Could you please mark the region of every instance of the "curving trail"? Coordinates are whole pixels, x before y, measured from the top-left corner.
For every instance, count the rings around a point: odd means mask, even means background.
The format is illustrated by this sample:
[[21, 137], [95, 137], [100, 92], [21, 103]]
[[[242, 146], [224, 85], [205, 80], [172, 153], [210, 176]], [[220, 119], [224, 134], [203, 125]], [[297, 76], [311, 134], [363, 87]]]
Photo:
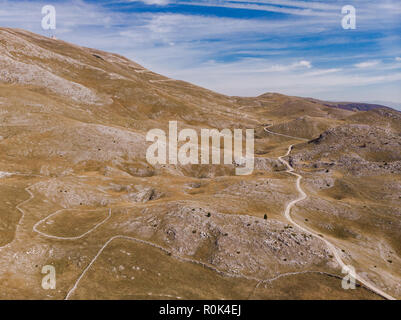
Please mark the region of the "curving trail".
[[[53, 216], [57, 215], [58, 214], [63, 211], [68, 210], [69, 209], [61, 209], [38, 221], [33, 227], [33, 231], [47, 238], [62, 240], [75, 240], [80, 239], [92, 232], [103, 224], [111, 218], [111, 209], [109, 209], [109, 213], [107, 217], [92, 228], [84, 233], [78, 236], [72, 237], [63, 237], [50, 235], [40, 231], [37, 228], [38, 226]], [[98, 210], [84, 210], [88, 212], [96, 211]]]
[[[333, 254], [336, 260], [341, 267], [347, 267], [341, 258], [338, 249], [330, 242], [314, 232], [299, 225], [291, 218], [291, 208], [297, 203], [307, 198], [306, 194], [302, 189], [300, 183], [302, 179], [301, 175], [294, 172], [294, 168], [283, 158], [289, 155], [294, 145], [290, 145], [286, 154], [282, 156], [278, 157], [279, 161], [284, 164], [287, 168], [286, 172], [297, 177], [296, 183], [296, 187], [301, 196], [287, 204], [284, 214], [287, 220], [297, 228], [316, 237], [325, 242], [325, 243]], [[79, 283], [109, 244], [114, 240], [119, 239], [123, 239], [133, 241], [151, 246], [171, 255], [172, 252], [161, 246], [145, 240], [123, 235], [115, 235], [108, 240], [100, 249], [91, 261], [82, 272], [75, 282], [73, 286], [67, 293], [65, 300], [68, 300], [78, 287]], [[289, 272], [278, 275], [270, 279], [260, 279], [253, 277], [240, 274], [235, 274], [222, 271], [206, 263], [188, 258], [175, 256], [176, 259], [186, 262], [190, 262], [204, 267], [225, 276], [237, 278], [244, 278], [250, 280], [257, 281], [256, 289], [262, 283], [272, 282], [282, 277], [299, 274], [308, 273], [317, 273], [335, 276], [321, 271], [311, 271]], [[33, 231], [47, 238], [61, 240], [75, 240], [80, 239], [92, 232], [105, 223], [111, 218], [112, 212], [109, 208], [109, 213], [107, 217], [92, 228], [79, 236], [71, 237], [64, 237], [54, 236], [40, 231], [36, 228], [51, 217], [57, 215], [62, 211], [67, 209], [61, 209], [38, 221], [33, 227]], [[14, 238], [11, 242], [0, 248], [0, 250], [11, 245], [16, 238], [20, 224], [25, 216], [25, 211], [20, 207], [33, 199], [34, 195], [30, 190], [40, 181], [25, 188], [30, 197], [17, 205], [16, 208], [22, 213], [18, 223]], [[378, 295], [390, 300], [396, 300], [395, 298], [387, 294], [359, 276], [355, 275], [356, 279]], [[271, 125], [264, 128], [265, 131], [272, 134], [300, 140], [308, 141], [305, 139], [277, 133], [267, 130]], [[15, 173], [18, 175], [26, 175], [22, 174]], [[89, 211], [96, 211], [94, 210], [86, 210]]]
[[10, 246], [15, 239], [17, 234], [17, 230], [19, 226], [20, 222], [24, 217], [25, 213], [20, 207], [22, 205], [28, 202], [33, 199], [34, 196], [33, 195], [29, 190], [28, 188], [25, 188], [25, 192], [26, 190], [30, 195], [30, 197], [26, 200], [25, 200], [16, 206], [16, 209], [21, 212], [21, 216], [18, 222], [16, 227], [15, 234], [14, 238], [10, 242], [5, 245], [0, 247], [0, 251], [1, 250], [5, 248]]
[[[104, 250], [114, 239], [123, 239], [133, 241], [151, 246], [160, 250], [170, 255], [173, 253], [172, 252], [161, 246], [148, 241], [123, 235], [116, 235], [112, 237], [105, 243], [86, 267], [75, 282], [73, 287], [69, 290], [65, 299], [69, 299], [76, 289], [82, 279]], [[56, 215], [63, 211], [69, 209], [61, 209], [38, 221], [33, 227], [33, 231], [46, 238], [61, 240], [75, 240], [83, 238], [104, 224], [111, 218], [112, 211], [109, 207], [109, 213], [107, 217], [92, 228], [79, 236], [71, 237], [63, 237], [47, 234], [38, 230], [37, 227], [51, 217]], [[247, 278], [245, 279], [256, 281], [260, 283], [273, 281], [281, 277], [293, 274], [294, 273], [289, 273], [281, 274], [271, 279], [260, 279], [255, 277], [247, 276], [240, 274], [227, 273], [218, 269], [213, 266], [203, 262], [183, 257], [175, 256], [175, 258], [182, 261], [196, 264], [213, 271], [221, 275], [236, 278]], [[0, 250], [10, 246], [16, 239], [20, 225], [26, 214], [22, 206], [30, 201], [34, 198], [34, 194], [30, 189], [34, 187], [37, 184], [42, 182], [40, 181], [25, 188], [26, 192], [29, 194], [29, 198], [20, 203], [15, 207], [22, 213], [16, 230], [14, 239], [10, 242], [0, 248]], [[95, 210], [85, 210], [88, 211], [97, 211]], [[309, 272], [315, 272], [314, 270]]]
[[[274, 135], [282, 136], [285, 137], [294, 139], [298, 140], [307, 141], [309, 140], [305, 138], [296, 137], [292, 136], [279, 133], [276, 133], [269, 130], [267, 129], [273, 126], [273, 124], [269, 124], [271, 125], [264, 127], [264, 129], [265, 131]], [[290, 153], [287, 154], [283, 156], [286, 156]]]
[[124, 239], [133, 241], [149, 245], [153, 247], [157, 248], [166, 253], [170, 253], [170, 251], [169, 251], [163, 247], [153, 243], [143, 240], [132, 237], [121, 235], [117, 235], [112, 237], [104, 244], [91, 261], [86, 267], [80, 275], [76, 281], [73, 286], [68, 292], [65, 298], [67, 301], [77, 288], [81, 280], [105, 249], [113, 240], [118, 239]]
[[[77, 288], [80, 282], [87, 272], [92, 266], [96, 261], [102, 253], [113, 240], [120, 239], [128, 240], [137, 242], [143, 244], [145, 244], [158, 249], [167, 254], [171, 255], [172, 253], [171, 251], [161, 246], [151, 242], [133, 237], [122, 235], [117, 235], [110, 238], [100, 249], [91, 261], [83, 271], [78, 278], [71, 289], [68, 292], [64, 300], [68, 300]], [[186, 262], [188, 262], [203, 266], [205, 268], [209, 269], [218, 273], [225, 276], [241, 278], [245, 278], [249, 280], [257, 281], [262, 282], [266, 282], [270, 280], [265, 280], [247, 276], [239, 274], [233, 274], [222, 271], [206, 263], [188, 258], [176, 256], [173, 256], [177, 259]]]
[[[270, 279], [261, 279], [254, 277], [248, 276], [241, 274], [235, 274], [222, 271], [209, 264], [200, 261], [178, 256], [173, 256], [178, 260], [195, 264], [200, 265], [221, 275], [233, 278], [243, 278], [248, 280], [257, 281], [257, 287], [263, 283], [270, 283], [274, 281], [283, 277], [300, 274], [311, 273], [315, 273], [327, 275], [336, 277], [336, 275], [320, 271], [312, 271], [288, 272], [280, 274]], [[134, 241], [143, 244], [156, 248], [167, 254], [171, 255], [173, 253], [171, 251], [161, 246], [151, 242], [133, 237], [122, 235], [117, 235], [110, 238], [100, 249], [91, 261], [82, 272], [76, 281], [73, 286], [68, 292], [64, 300], [69, 300], [70, 298], [77, 288], [80, 282], [89, 270], [107, 247], [113, 240], [120, 239]]]
[[[0, 248], [1, 251], [4, 248], [8, 247], [15, 241], [21, 221], [23, 220], [25, 216], [25, 211], [20, 207], [34, 198], [34, 196], [32, 192], [31, 193], [30, 188], [34, 187], [35, 185], [39, 183], [39, 182], [36, 183], [31, 185], [25, 188], [25, 191], [30, 195], [29, 198], [23, 201], [16, 206], [16, 208], [21, 214], [20, 219], [19, 219], [15, 230], [15, 234], [14, 239], [5, 245], [1, 247]], [[21, 175], [25, 176], [25, 174], [15, 174], [15, 173], [12, 175]]]
[[[324, 238], [320, 236], [316, 233], [298, 224], [292, 219], [291, 214], [291, 208], [297, 203], [304, 200], [308, 197], [301, 187], [301, 181], [303, 177], [299, 174], [294, 172], [294, 168], [288, 162], [282, 158], [289, 156], [291, 152], [294, 145], [290, 145], [286, 154], [282, 156], [278, 157], [279, 161], [284, 164], [287, 168], [286, 172], [292, 175], [297, 177], [296, 182], [296, 186], [297, 190], [301, 195], [296, 199], [287, 204], [284, 214], [286, 219], [294, 226], [303, 231], [310, 234], [315, 237], [323, 241], [327, 246], [329, 248], [338, 264], [343, 268], [347, 268], [347, 266], [344, 262], [341, 257], [338, 249], [331, 242]], [[357, 274], [355, 274], [355, 279], [377, 294], [389, 300], [397, 300], [390, 295], [389, 295], [369, 282], [362, 278]], [[267, 129], [273, 125], [268, 125], [270, 126], [264, 128], [265, 131], [272, 134], [291, 138], [300, 140], [307, 141], [307, 139], [290, 136], [276, 133]]]

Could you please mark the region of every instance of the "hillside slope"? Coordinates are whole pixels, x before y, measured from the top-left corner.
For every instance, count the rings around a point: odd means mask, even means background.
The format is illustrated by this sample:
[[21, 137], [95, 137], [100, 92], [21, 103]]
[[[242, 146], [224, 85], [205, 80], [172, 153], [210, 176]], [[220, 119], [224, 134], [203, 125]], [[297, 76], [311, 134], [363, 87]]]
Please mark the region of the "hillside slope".
[[[159, 75], [119, 55], [82, 47], [16, 29], [0, 28], [0, 199], [2, 206], [0, 213], [0, 298], [59, 299], [107, 298], [146, 299], [381, 299], [378, 295], [362, 286], [351, 292], [341, 288], [342, 271], [324, 242], [291, 226], [283, 215], [286, 205], [298, 196], [294, 181], [277, 157], [285, 154], [290, 144], [296, 143], [291, 159], [297, 171], [304, 175], [309, 198], [294, 208], [295, 218], [327, 237], [344, 250], [343, 257], [368, 279], [390, 294], [401, 298], [400, 278], [401, 254], [399, 245], [400, 229], [400, 137], [398, 111], [375, 109], [368, 112], [353, 111], [330, 107], [316, 101], [277, 94], [268, 94], [253, 98], [231, 97]], [[150, 165], [146, 160], [146, 133], [156, 127], [168, 132], [169, 121], [177, 121], [179, 129], [226, 128], [255, 128], [255, 170], [251, 176], [235, 176], [235, 165]], [[46, 265], [54, 265], [57, 275], [57, 289], [43, 290], [41, 268]], [[274, 132], [309, 139], [310, 143], [268, 133], [263, 129], [269, 125]]]

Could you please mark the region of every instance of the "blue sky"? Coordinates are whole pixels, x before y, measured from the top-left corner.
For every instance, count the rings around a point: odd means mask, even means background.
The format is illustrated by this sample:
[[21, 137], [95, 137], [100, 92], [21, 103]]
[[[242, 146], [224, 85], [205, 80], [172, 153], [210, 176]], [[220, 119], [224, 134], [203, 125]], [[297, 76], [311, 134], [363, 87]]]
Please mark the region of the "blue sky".
[[[50, 33], [41, 29], [41, 9], [43, 5], [50, 4], [55, 6], [57, 13], [57, 28], [54, 32], [58, 38], [82, 45], [119, 53], [124, 55], [154, 71], [171, 77], [184, 80], [230, 95], [254, 96], [267, 92], [278, 92], [286, 94], [340, 101], [384, 102], [401, 109], [401, 0], [346, 0], [312, 1], [290, 0], [202, 0], [190, 1], [186, 0], [98, 1], [90, 0], [60, 1], [0, 1], [0, 26], [22, 28], [46, 35]], [[356, 9], [357, 26], [355, 30], [344, 30], [341, 25], [342, 15], [341, 10], [344, 5], [353, 5]]]

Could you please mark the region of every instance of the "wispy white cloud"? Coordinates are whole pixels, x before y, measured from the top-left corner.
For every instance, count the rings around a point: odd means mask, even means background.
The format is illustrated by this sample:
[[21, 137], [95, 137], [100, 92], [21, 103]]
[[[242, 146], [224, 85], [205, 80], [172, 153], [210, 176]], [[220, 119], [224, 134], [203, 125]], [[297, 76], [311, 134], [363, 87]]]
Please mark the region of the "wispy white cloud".
[[362, 69], [365, 68], [369, 68], [374, 67], [380, 64], [380, 61], [378, 60], [373, 60], [371, 61], [367, 61], [355, 64], [355, 67]]
[[[326, 10], [337, 10], [342, 7], [340, 5], [332, 4], [328, 4], [324, 2], [311, 1], [307, 1], [285, 0], [252, 0], [248, 2], [251, 2], [265, 4], [294, 7], [301, 8], [309, 9]], [[245, 2], [247, 1], [241, 0], [230, 0], [230, 2]]]
[[311, 8], [289, 7], [275, 6], [266, 4], [250, 2], [246, 3], [246, 2], [217, 1], [210, 1], [204, 2], [196, 1], [192, 2], [181, 2], [180, 4], [195, 6], [213, 7], [228, 8], [240, 9], [261, 11], [281, 13], [293, 15], [306, 16], [313, 16], [330, 17], [339, 16], [339, 13], [324, 11], [312, 10]]
[[296, 62], [296, 66], [300, 66], [308, 68], [311, 68], [312, 66], [310, 61], [303, 60], [301, 61], [297, 63]]
[[132, 0], [128, 2], [142, 2], [148, 5], [166, 5], [170, 3], [170, 0]]
[[[388, 100], [401, 101], [400, 82], [400, 38], [397, 32], [386, 32], [379, 39], [360, 36], [370, 30], [377, 34], [379, 28], [389, 28], [387, 23], [378, 24], [378, 17], [390, 17], [388, 12], [399, 9], [399, 4], [393, 5], [394, 1], [386, 1], [386, 6], [374, 1], [361, 0], [358, 5], [358, 33], [341, 30], [341, 1], [306, 1], [284, 0], [221, 1], [213, 0], [205, 2], [199, 0], [187, 4], [209, 6], [206, 11], [219, 3], [245, 9], [259, 10], [286, 14], [273, 16], [263, 13], [263, 18], [238, 17], [196, 14], [191, 10], [176, 12], [170, 7], [161, 7], [170, 3], [182, 3], [182, 0], [144, 0], [140, 2], [153, 6], [147, 12], [142, 3], [140, 11], [130, 10], [126, 11], [110, 10], [97, 4], [78, 1], [56, 2], [57, 16], [57, 26], [56, 35], [61, 39], [82, 45], [119, 53], [155, 71], [171, 77], [189, 81], [223, 93], [235, 95], [257, 95], [270, 90], [296, 95], [344, 99], [360, 97], [356, 100]], [[41, 7], [48, 2], [36, 2], [4, 1], [0, 16], [3, 25], [28, 29], [35, 32], [46, 34], [40, 27]], [[349, 51], [350, 45], [368, 47], [374, 40], [377, 44], [374, 52], [367, 50]], [[124, 5], [135, 6], [134, 1], [119, 1]], [[332, 48], [342, 48], [341, 54]], [[321, 49], [326, 48], [323, 55]]]
[[344, 69], [340, 68], [333, 68], [331, 69], [322, 69], [313, 71], [305, 74], [307, 76], [312, 76], [310, 77], [317, 76], [318, 76], [330, 74], [340, 72]]
[[253, 72], [258, 72], [258, 73], [262, 72], [265, 73], [286, 72], [293, 70], [302, 69], [308, 69], [312, 68], [312, 65], [310, 61], [302, 60], [300, 61], [289, 64], [283, 65], [285, 64], [277, 64], [267, 67], [269, 68], [264, 68], [253, 70]]

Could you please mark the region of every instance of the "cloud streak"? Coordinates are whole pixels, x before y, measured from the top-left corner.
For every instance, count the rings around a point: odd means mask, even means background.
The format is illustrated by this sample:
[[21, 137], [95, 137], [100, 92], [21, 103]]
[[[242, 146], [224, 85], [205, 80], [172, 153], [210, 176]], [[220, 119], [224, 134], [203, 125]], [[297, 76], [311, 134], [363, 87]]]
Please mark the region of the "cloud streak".
[[358, 68], [362, 69], [365, 68], [371, 68], [376, 66], [380, 64], [380, 61], [376, 60], [372, 60], [374, 61], [367, 61], [355, 64], [355, 67]]
[[246, 3], [242, 2], [233, 2], [229, 1], [223, 2], [215, 2], [211, 1], [205, 2], [200, 2], [180, 2], [180, 4], [193, 6], [214, 7], [224, 8], [239, 9], [260, 11], [281, 13], [286, 14], [304, 16], [314, 16], [329, 17], [338, 16], [339, 13], [323, 11], [312, 10], [311, 8], [289, 7], [275, 6], [262, 3], [258, 3], [250, 2]]
[[[89, 2], [81, 1], [60, 1], [55, 4], [57, 12], [57, 34], [58, 38], [82, 45], [119, 53], [155, 71], [171, 77], [189, 81], [223, 93], [235, 95], [255, 95], [270, 91], [335, 100], [392, 100], [401, 103], [401, 92], [393, 88], [401, 87], [399, 76], [401, 56], [401, 27], [393, 15], [401, 10], [399, 2], [389, 0], [384, 3], [360, 0], [357, 6], [358, 30], [346, 31], [341, 28], [341, 8], [345, 1], [335, 0], [330, 2], [285, 0], [241, 1], [201, 1], [191, 2], [180, 0], [107, 1]], [[48, 3], [43, 1], [3, 1], [3, 9], [0, 14], [3, 25], [22, 28], [47, 35], [40, 27], [41, 6]]]

